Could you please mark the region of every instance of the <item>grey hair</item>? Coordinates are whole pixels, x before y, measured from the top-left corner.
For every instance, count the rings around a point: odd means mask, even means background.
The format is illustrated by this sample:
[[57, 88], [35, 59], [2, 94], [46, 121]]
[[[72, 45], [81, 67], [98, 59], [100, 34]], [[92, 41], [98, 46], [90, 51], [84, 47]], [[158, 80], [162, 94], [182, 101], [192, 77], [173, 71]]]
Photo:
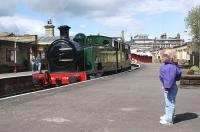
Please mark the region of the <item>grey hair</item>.
[[161, 58], [166, 59], [173, 60], [171, 61], [176, 61], [177, 57], [176, 56], [176, 51], [173, 49], [166, 49], [162, 51], [161, 51], [160, 55], [161, 53]]

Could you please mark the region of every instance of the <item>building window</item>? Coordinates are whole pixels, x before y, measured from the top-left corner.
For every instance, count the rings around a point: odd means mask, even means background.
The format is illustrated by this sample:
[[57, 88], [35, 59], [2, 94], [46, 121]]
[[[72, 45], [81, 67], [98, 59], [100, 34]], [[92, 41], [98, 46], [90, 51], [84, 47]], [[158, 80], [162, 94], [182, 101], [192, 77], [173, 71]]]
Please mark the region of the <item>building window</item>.
[[12, 49], [6, 49], [6, 61], [9, 62], [14, 62], [14, 50]]

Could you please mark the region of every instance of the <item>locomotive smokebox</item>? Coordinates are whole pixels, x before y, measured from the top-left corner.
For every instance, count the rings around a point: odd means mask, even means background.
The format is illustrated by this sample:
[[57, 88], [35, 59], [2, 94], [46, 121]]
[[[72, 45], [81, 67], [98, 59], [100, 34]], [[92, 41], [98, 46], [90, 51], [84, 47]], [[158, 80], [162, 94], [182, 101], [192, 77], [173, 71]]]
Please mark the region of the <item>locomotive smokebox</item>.
[[63, 25], [57, 28], [60, 30], [60, 39], [65, 39], [69, 40], [69, 29], [72, 28], [66, 25]]

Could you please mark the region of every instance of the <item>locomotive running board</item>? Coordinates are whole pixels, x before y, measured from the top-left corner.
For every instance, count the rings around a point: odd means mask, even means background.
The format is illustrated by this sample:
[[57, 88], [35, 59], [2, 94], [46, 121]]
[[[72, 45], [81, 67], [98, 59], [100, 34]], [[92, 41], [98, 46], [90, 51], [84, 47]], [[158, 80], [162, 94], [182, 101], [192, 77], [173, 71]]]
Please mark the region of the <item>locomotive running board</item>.
[[63, 51], [72, 50], [72, 48], [61, 48], [58, 50]]

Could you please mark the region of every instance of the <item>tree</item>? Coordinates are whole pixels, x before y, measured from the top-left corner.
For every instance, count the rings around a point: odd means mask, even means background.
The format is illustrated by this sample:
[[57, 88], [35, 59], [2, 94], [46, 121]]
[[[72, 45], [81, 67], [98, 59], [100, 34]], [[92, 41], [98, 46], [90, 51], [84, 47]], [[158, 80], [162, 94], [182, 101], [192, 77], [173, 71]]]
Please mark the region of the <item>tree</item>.
[[[185, 19], [186, 25], [188, 29], [189, 29], [191, 34], [194, 41], [194, 44], [193, 42], [192, 46], [194, 49], [192, 53], [193, 53], [193, 57], [194, 57], [192, 61], [192, 65], [193, 64], [197, 66], [200, 66], [200, 5], [197, 6], [191, 9], [188, 13], [187, 17]], [[193, 61], [194, 59], [194, 63]]]
[[185, 18], [186, 26], [190, 31], [191, 35], [192, 35], [193, 39], [198, 40], [200, 40], [200, 5], [197, 6], [191, 9], [188, 13], [187, 17]]

